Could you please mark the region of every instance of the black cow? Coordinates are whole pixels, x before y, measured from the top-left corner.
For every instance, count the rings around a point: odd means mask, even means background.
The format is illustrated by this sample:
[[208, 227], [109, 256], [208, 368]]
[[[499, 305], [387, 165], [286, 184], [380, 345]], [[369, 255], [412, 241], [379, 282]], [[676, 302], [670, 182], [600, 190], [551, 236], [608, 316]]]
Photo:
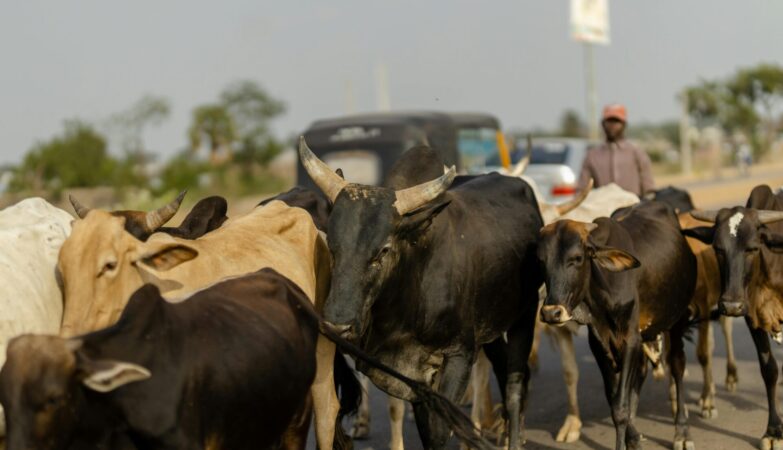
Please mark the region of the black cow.
[[297, 186], [285, 192], [264, 200], [260, 202], [258, 206], [265, 205], [274, 200], [280, 200], [292, 207], [299, 207], [306, 210], [311, 216], [316, 227], [320, 231], [327, 232], [328, 218], [331, 211], [331, 206], [325, 196], [320, 192], [309, 189], [305, 187]]
[[[111, 211], [112, 215], [125, 218], [125, 230], [141, 241], [146, 241], [154, 232], [162, 232], [185, 239], [195, 239], [221, 226], [227, 219], [227, 203], [224, 198], [217, 196], [208, 197], [197, 202], [180, 225], [176, 227], [163, 227], [177, 212], [187, 191], [182, 191], [173, 201], [155, 211], [147, 212], [128, 210]], [[91, 209], [84, 206], [72, 196], [68, 196], [77, 215], [83, 219]]]
[[713, 227], [701, 227], [685, 230], [686, 234], [712, 245], [717, 255], [722, 279], [719, 309], [722, 314], [732, 316], [744, 316], [757, 350], [760, 367], [767, 393], [769, 414], [767, 428], [761, 440], [761, 449], [777, 448], [783, 444], [783, 423], [777, 410], [776, 387], [779, 374], [776, 361], [770, 348], [769, 334], [779, 342], [783, 339], [781, 324], [783, 320], [783, 193], [774, 194], [769, 186], [763, 185], [753, 188], [745, 207], [724, 208], [718, 211], [695, 211], [691, 213], [696, 219], [714, 223]]
[[[315, 346], [319, 327], [342, 348], [361, 359], [364, 355], [321, 322], [304, 293], [289, 280], [268, 267], [256, 273], [218, 283], [179, 303], [168, 303], [154, 285], [145, 285], [133, 294], [120, 320], [114, 326], [73, 339], [29, 334], [10, 341], [7, 360], [0, 374], [0, 398], [8, 418], [7, 450], [112, 449], [123, 448], [155, 449], [263, 449], [275, 446], [294, 415], [303, 408], [315, 373]], [[404, 376], [402, 380], [440, 414], [449, 416], [459, 436], [467, 436], [467, 442], [485, 449], [487, 444], [476, 437], [469, 420], [457, 407]], [[367, 363], [381, 370], [389, 370], [370, 358]]]
[[667, 186], [667, 187], [652, 191], [644, 196], [644, 200], [654, 200], [662, 202], [672, 207], [676, 213], [681, 213], [688, 212], [694, 209], [694, 206], [690, 194], [685, 190], [672, 186]]
[[592, 224], [566, 220], [555, 222], [542, 229], [538, 255], [546, 271], [547, 297], [541, 311], [542, 320], [551, 324], [563, 324], [572, 319], [589, 326], [589, 343], [601, 371], [617, 434], [616, 449], [640, 448], [640, 436], [633, 423], [641, 387], [647, 372], [647, 362], [642, 347], [643, 341], [653, 341], [662, 332], [670, 332], [671, 344], [668, 359], [677, 392], [674, 449], [694, 448], [688, 430], [682, 379], [685, 366], [685, 357], [682, 338], [689, 324], [689, 305], [696, 279], [696, 260], [681, 233], [676, 216], [667, 206], [657, 202], [644, 202], [625, 212], [622, 219], [598, 218]]
[[[431, 385], [452, 401], [458, 401], [465, 391], [478, 347], [483, 346], [501, 380], [509, 419], [510, 448], [519, 448], [522, 417], [529, 374], [527, 360], [531, 348], [541, 275], [535, 257], [535, 241], [542, 222], [532, 190], [524, 181], [496, 174], [472, 177], [454, 189], [448, 189], [455, 177], [453, 168], [433, 181], [401, 190], [348, 183], [335, 174], [308, 149], [303, 138], [300, 142], [300, 158], [307, 171], [333, 205], [329, 221], [328, 245], [334, 257], [333, 280], [324, 313], [327, 319], [371, 355], [408, 376]], [[389, 394], [412, 402], [420, 435], [425, 448], [444, 448], [449, 430], [411, 388], [360, 362], [357, 367], [371, 378], [374, 383]], [[508, 340], [507, 348], [501, 335], [506, 331]]]

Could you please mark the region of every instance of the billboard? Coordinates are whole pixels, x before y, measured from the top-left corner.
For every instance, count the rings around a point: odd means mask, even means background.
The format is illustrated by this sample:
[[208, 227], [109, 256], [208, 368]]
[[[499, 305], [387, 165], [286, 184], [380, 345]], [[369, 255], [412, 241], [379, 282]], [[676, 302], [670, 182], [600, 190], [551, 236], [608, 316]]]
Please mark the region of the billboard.
[[608, 0], [571, 0], [571, 32], [572, 36], [576, 41], [583, 42], [601, 44], [609, 44], [609, 21]]

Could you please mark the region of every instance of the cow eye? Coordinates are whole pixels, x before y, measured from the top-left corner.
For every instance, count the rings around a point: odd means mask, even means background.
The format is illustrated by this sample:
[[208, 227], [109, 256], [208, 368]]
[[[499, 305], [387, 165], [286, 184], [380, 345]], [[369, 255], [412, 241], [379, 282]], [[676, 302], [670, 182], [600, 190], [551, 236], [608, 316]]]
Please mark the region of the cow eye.
[[382, 248], [381, 249], [376, 256], [373, 261], [373, 264], [379, 265], [382, 260], [388, 253], [390, 250], [390, 245], [387, 245]]
[[98, 278], [105, 274], [113, 272], [117, 267], [117, 262], [115, 261], [108, 261], [102, 268], [98, 274]]
[[745, 253], [751, 254], [756, 252], [760, 249], [757, 247], [753, 247], [755, 248], [747, 248], [745, 251]]
[[61, 396], [55, 395], [47, 397], [45, 401], [41, 404], [41, 409], [44, 410], [52, 409], [59, 406], [63, 399]]
[[581, 265], [583, 262], [583, 256], [581, 255], [578, 255], [571, 257], [568, 262], [568, 265]]

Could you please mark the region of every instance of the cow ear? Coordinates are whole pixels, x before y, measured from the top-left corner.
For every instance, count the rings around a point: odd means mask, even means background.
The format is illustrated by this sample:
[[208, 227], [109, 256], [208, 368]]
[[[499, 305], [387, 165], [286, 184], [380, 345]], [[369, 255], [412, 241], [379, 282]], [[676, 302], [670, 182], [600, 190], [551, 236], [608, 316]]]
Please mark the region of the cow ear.
[[449, 205], [450, 201], [447, 201], [439, 203], [426, 205], [423, 207], [405, 214], [402, 219], [399, 226], [400, 232], [404, 234], [418, 231], [420, 232], [426, 230], [432, 222], [435, 217], [439, 214]]
[[138, 262], [150, 267], [157, 271], [166, 271], [171, 269], [198, 256], [198, 250], [173, 240], [169, 241], [157, 241], [144, 243], [134, 262]]
[[121, 361], [99, 360], [97, 361], [90, 361], [83, 365], [82, 369], [84, 376], [82, 383], [88, 388], [97, 392], [103, 393], [107, 393], [112, 391], [127, 384], [148, 379], [151, 375], [150, 371], [139, 365]]
[[622, 250], [609, 247], [599, 247], [590, 251], [590, 255], [594, 262], [603, 268], [612, 272], [620, 272], [636, 268], [642, 264], [632, 255]]
[[701, 226], [703, 227], [697, 227], [685, 229], [682, 230], [682, 234], [685, 236], [694, 238], [708, 245], [712, 244], [714, 237], [714, 231], [713, 227]]
[[783, 235], [782, 235], [765, 230], [766, 231], [762, 231], [762, 240], [765, 246], [775, 253], [779, 253], [783, 252]]

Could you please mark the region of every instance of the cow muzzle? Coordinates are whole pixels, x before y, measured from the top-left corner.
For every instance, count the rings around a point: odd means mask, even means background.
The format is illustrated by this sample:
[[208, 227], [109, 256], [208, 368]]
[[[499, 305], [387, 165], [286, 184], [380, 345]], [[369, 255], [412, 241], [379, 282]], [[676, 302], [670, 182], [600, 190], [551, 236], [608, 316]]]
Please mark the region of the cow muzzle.
[[571, 319], [571, 315], [564, 306], [558, 305], [546, 305], [541, 308], [540, 316], [543, 322], [554, 325], [562, 326]]
[[325, 323], [331, 328], [341, 337], [349, 340], [353, 338], [354, 334], [352, 325], [348, 324], [334, 324], [327, 322]]
[[719, 311], [721, 315], [735, 317], [745, 316], [747, 313], [747, 307], [745, 302], [739, 301], [719, 301]]

